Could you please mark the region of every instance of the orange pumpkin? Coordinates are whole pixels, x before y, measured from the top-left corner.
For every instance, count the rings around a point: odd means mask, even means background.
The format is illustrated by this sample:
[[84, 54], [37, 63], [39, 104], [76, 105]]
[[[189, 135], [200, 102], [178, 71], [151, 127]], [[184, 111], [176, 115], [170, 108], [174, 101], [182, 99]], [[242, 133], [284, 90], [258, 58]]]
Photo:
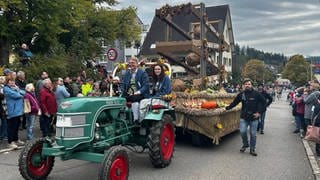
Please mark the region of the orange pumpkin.
[[204, 102], [201, 104], [201, 108], [209, 109], [213, 109], [218, 107], [217, 102], [213, 101], [206, 101], [208, 102]]

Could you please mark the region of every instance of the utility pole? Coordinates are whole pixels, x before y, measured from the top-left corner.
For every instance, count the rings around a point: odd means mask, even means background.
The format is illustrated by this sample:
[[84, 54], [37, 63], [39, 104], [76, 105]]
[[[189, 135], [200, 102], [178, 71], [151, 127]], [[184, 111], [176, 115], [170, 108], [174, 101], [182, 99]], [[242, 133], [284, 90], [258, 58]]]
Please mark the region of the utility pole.
[[314, 57], [313, 56], [310, 60], [310, 81], [312, 81], [313, 80], [312, 75], [312, 70], [313, 72], [312, 65], [312, 61]]

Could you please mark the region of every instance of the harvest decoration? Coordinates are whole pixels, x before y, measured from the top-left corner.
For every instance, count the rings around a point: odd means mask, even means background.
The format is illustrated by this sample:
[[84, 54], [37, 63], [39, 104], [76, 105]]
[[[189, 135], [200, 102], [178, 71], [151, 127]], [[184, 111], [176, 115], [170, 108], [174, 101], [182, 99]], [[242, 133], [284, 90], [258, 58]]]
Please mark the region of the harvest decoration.
[[223, 125], [219, 122], [218, 121], [215, 125], [215, 128], [220, 129], [224, 128], [223, 127]]
[[218, 107], [218, 105], [216, 101], [208, 101], [206, 102], [202, 102], [201, 107], [201, 108], [210, 109], [214, 109]]
[[169, 94], [167, 94], [160, 97], [160, 99], [164, 100], [165, 101], [170, 101], [176, 98], [176, 95], [171, 93]]
[[118, 63], [116, 64], [117, 70], [117, 71], [126, 70], [127, 68], [127, 64], [125, 63]]

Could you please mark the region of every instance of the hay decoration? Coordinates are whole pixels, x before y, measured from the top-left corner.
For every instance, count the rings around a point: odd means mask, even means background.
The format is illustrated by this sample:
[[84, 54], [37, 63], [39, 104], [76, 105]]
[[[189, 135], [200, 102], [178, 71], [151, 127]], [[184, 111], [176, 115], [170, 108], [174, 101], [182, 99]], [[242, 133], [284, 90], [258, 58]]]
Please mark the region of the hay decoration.
[[176, 115], [176, 119], [175, 123], [177, 127], [180, 127], [189, 130], [197, 132], [211, 138], [213, 143], [219, 144], [220, 138], [238, 129], [239, 128], [240, 116], [241, 105], [239, 105], [230, 110], [226, 111], [224, 107], [212, 109], [203, 109], [198, 107], [197, 103], [205, 101], [211, 101], [211, 100], [224, 103], [228, 105], [231, 103], [236, 96], [236, 94], [224, 93], [223, 92], [217, 93], [211, 93], [201, 92], [193, 94], [179, 92], [175, 92], [176, 96], [175, 102], [176, 106], [175, 109]]

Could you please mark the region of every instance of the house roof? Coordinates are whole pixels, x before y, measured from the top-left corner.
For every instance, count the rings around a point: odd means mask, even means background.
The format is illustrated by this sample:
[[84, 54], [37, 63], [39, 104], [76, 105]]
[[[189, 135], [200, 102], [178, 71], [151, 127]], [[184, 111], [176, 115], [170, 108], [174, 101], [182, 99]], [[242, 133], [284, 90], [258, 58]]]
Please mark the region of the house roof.
[[[147, 34], [144, 42], [141, 48], [140, 55], [153, 55], [157, 54], [155, 50], [150, 48], [152, 44], [158, 41], [166, 41], [168, 40], [173, 41], [177, 41], [186, 40], [182, 35], [172, 28], [171, 27], [168, 33], [167, 30], [167, 24], [158, 17], [154, 16], [151, 26]], [[229, 9], [229, 5], [222, 5], [220, 6], [216, 6], [206, 7], [206, 11], [208, 16], [208, 21], [222, 20], [224, 26]], [[176, 24], [182, 29], [186, 32], [189, 32], [191, 22], [199, 22], [198, 18], [192, 14], [188, 14], [183, 12], [172, 17], [172, 21]], [[208, 33], [207, 40], [217, 42], [217, 38], [210, 33]], [[169, 33], [169, 39], [166, 39], [166, 34]], [[214, 25], [217, 31], [217, 25]]]

